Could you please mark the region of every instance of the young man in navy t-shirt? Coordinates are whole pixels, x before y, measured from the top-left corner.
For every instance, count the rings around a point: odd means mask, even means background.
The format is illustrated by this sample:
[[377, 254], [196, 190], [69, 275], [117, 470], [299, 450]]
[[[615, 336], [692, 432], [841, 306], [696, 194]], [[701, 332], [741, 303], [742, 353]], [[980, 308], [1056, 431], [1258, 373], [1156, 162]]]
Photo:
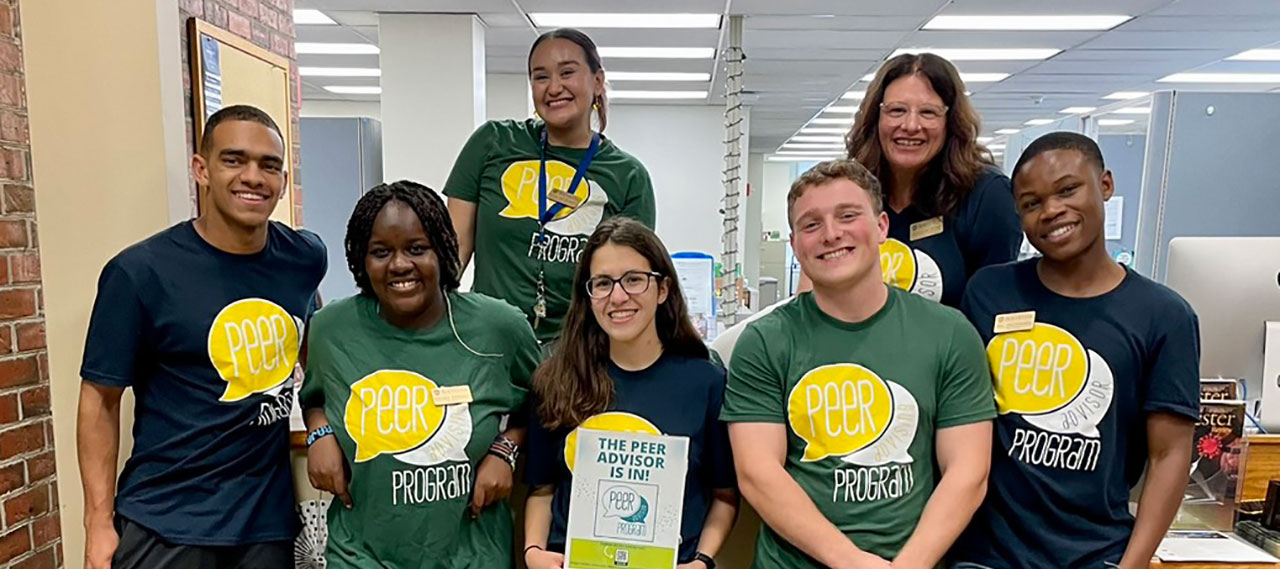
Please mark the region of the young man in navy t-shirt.
[[[209, 568], [275, 569], [293, 567], [292, 544], [297, 528], [287, 432], [303, 325], [314, 305], [316, 289], [326, 269], [325, 248], [316, 235], [268, 221], [287, 186], [286, 153], [279, 127], [261, 109], [232, 105], [210, 116], [192, 166], [203, 200], [200, 217], [169, 228], [122, 251], [104, 266], [85, 345], [77, 433], [78, 451], [85, 496], [86, 568], [128, 569]], [[133, 451], [116, 483], [121, 395], [130, 386], [136, 398]]]
[[[988, 492], [984, 503], [952, 551], [958, 568], [1022, 569], [1146, 567], [1179, 507], [1188, 476], [1194, 423], [1198, 418], [1199, 336], [1197, 318], [1189, 305], [1173, 291], [1115, 263], [1104, 247], [1104, 202], [1113, 195], [1113, 179], [1095, 142], [1080, 134], [1060, 132], [1038, 138], [1025, 150], [1013, 172], [1014, 196], [1026, 236], [1044, 257], [983, 269], [969, 283], [961, 307], [983, 337], [993, 373], [998, 411]], [[1148, 469], [1136, 520], [1129, 514], [1128, 499], [1146, 465]]]

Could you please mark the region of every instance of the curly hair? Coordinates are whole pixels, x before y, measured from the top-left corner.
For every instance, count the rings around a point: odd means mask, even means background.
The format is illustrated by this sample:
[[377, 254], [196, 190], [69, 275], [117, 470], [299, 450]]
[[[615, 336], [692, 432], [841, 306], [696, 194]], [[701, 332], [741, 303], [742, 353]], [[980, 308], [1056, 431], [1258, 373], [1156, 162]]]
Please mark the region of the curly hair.
[[[976, 141], [981, 125], [979, 116], [965, 92], [965, 87], [957, 70], [948, 60], [930, 53], [900, 55], [890, 59], [879, 69], [863, 100], [853, 126], [845, 138], [848, 158], [859, 162], [887, 186], [891, 180], [886, 178], [888, 167], [879, 137], [880, 108], [889, 85], [900, 78], [915, 75], [927, 81], [947, 107], [945, 140], [943, 148], [924, 170], [913, 193], [912, 202], [927, 215], [950, 215], [964, 201], [986, 168], [995, 166], [988, 151]], [[885, 195], [892, 195], [892, 188], [886, 186]]]
[[388, 202], [396, 200], [407, 204], [418, 217], [436, 255], [440, 276], [439, 280], [441, 288], [446, 292], [456, 290], [460, 284], [460, 266], [457, 239], [451, 220], [444, 202], [434, 190], [416, 182], [402, 180], [376, 186], [366, 193], [357, 203], [348, 222], [345, 240], [345, 249], [347, 264], [362, 295], [374, 297], [365, 265], [372, 229], [377, 216]]

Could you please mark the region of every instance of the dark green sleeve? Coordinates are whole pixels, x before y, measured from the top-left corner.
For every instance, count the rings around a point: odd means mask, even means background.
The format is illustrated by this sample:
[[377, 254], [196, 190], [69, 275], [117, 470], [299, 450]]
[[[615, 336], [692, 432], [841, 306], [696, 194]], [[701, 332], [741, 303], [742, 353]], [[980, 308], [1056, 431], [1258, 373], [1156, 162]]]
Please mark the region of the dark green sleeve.
[[939, 429], [990, 420], [996, 416], [992, 378], [986, 353], [978, 333], [960, 313], [953, 311], [951, 339], [943, 349], [938, 408], [936, 425]]
[[508, 339], [505, 357], [509, 358], [510, 381], [513, 386], [509, 427], [519, 427], [526, 426], [529, 412], [526, 407], [528, 401], [527, 396], [531, 387], [531, 376], [540, 362], [540, 349], [535, 336], [528, 322], [521, 313], [511, 307], [512, 318], [505, 334]]
[[755, 324], [743, 331], [735, 347], [720, 419], [727, 422], [753, 422], [786, 423], [786, 404], [784, 396], [785, 377], [772, 360], [765, 347], [763, 336]]
[[656, 206], [653, 187], [649, 174], [642, 164], [636, 161], [635, 165], [636, 169], [632, 176], [625, 201], [621, 210], [620, 214], [637, 220], [651, 228], [656, 228]]
[[449, 175], [443, 191], [444, 195], [470, 202], [477, 202], [479, 198], [481, 176], [496, 137], [496, 123], [490, 120], [478, 128], [471, 136], [460, 152]]

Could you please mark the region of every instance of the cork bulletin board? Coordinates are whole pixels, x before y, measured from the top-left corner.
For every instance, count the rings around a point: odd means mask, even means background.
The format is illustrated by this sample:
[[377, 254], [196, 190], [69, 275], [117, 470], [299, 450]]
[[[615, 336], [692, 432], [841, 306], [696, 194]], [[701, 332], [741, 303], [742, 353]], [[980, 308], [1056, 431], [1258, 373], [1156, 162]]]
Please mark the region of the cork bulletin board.
[[[190, 18], [189, 24], [191, 75], [195, 140], [192, 146], [198, 151], [199, 139], [206, 120], [223, 107], [238, 104], [248, 104], [262, 109], [280, 126], [284, 142], [286, 166], [293, 164], [291, 131], [290, 78], [290, 60], [257, 46], [245, 39], [197, 18]], [[296, 175], [291, 171], [289, 185], [272, 215], [272, 219], [294, 226]]]

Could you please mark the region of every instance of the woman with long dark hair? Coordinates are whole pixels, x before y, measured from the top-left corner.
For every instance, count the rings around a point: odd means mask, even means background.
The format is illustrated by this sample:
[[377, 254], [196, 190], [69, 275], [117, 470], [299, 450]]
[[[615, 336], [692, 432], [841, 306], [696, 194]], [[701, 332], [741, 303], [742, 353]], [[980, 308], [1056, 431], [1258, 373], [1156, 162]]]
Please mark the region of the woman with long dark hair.
[[574, 267], [588, 237], [602, 220], [622, 214], [654, 226], [655, 206], [650, 176], [642, 164], [603, 135], [607, 122], [608, 105], [603, 64], [595, 44], [585, 33], [571, 29], [558, 29], [542, 34], [532, 45], [527, 64], [537, 119], [489, 121], [477, 129], [460, 153], [444, 189], [459, 242], [460, 259], [464, 268], [474, 255], [475, 267], [473, 290], [503, 299], [524, 311], [540, 341], [547, 342], [558, 336], [568, 306]]
[[562, 568], [577, 428], [689, 437], [689, 450], [678, 568], [708, 569], [733, 525], [738, 501], [726, 428], [718, 418], [725, 388], [725, 371], [710, 361], [708, 350], [691, 323], [670, 256], [655, 234], [641, 223], [627, 218], [614, 218], [603, 223], [588, 239], [574, 277], [572, 294], [563, 333], [552, 354], [534, 373], [533, 388], [536, 398], [529, 427], [526, 480], [532, 490], [525, 511], [525, 559], [530, 569]]
[[932, 53], [898, 55], [881, 66], [870, 86], [846, 140], [848, 156], [865, 166], [883, 185], [889, 219], [889, 240], [881, 249], [883, 275], [888, 283], [957, 308], [968, 278], [984, 266], [1016, 260], [1023, 236], [1013, 201], [1009, 178], [995, 166], [988, 151], [977, 142], [981, 121], [965, 91], [960, 75], [949, 61]]
[[506, 303], [480, 294], [457, 292], [459, 272], [456, 239], [442, 199], [424, 185], [403, 181], [377, 186], [359, 199], [348, 225], [345, 245], [347, 262], [361, 293], [332, 303], [316, 313], [308, 328], [306, 379], [299, 396], [308, 429], [308, 475], [313, 486], [336, 495], [329, 512], [326, 557], [330, 569], [384, 567], [402, 569], [490, 569], [512, 566], [513, 521], [505, 498], [511, 489], [517, 444], [523, 441], [525, 429], [510, 426], [507, 419], [520, 408], [538, 355], [536, 340], [521, 314]]

